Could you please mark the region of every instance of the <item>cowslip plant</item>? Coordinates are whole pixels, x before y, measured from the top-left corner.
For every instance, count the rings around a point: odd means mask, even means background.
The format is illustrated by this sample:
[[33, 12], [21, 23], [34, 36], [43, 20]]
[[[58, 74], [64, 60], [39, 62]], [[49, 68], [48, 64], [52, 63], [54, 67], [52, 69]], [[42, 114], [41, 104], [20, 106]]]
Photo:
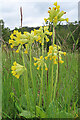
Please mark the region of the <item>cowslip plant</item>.
[[25, 67], [17, 63], [16, 64], [16, 60], [13, 64], [13, 66], [11, 68], [13, 76], [16, 76], [14, 77], [19, 78], [20, 76], [26, 69]]
[[55, 7], [51, 8], [50, 6], [48, 12], [49, 13], [49, 17], [47, 18], [48, 19], [44, 18], [45, 22], [49, 21], [53, 23], [54, 25], [55, 27], [59, 21], [67, 21], [67, 23], [69, 19], [67, 18], [65, 19], [61, 17], [65, 14], [67, 13], [63, 11], [60, 12], [60, 6], [56, 4], [58, 3], [56, 1], [54, 4]]
[[43, 41], [44, 43], [43, 39], [45, 38], [47, 43], [48, 41], [49, 43], [49, 37], [48, 39], [47, 35], [51, 36], [52, 34], [52, 32], [49, 32], [48, 28], [49, 30], [49, 27], [47, 26], [43, 26], [45, 27], [40, 26], [39, 30], [34, 30], [34, 35], [35, 33], [38, 37], [39, 38], [35, 40], [40, 43], [42, 44], [40, 45], [44, 45]]
[[[51, 81], [50, 85], [46, 86], [47, 90], [46, 90], [48, 94], [47, 93], [49, 99], [46, 101], [45, 102], [43, 98], [43, 100], [46, 105], [47, 103], [46, 110], [47, 108], [48, 110], [49, 105], [53, 103], [51, 102], [55, 100], [55, 98], [57, 85], [58, 77], [58, 64], [61, 63], [61, 64], [65, 62], [62, 59], [62, 55], [66, 56], [66, 52], [61, 51], [61, 50], [60, 46], [56, 45], [55, 42], [55, 28], [58, 22], [61, 21], [67, 21], [68, 23], [68, 18], [65, 19], [61, 17], [67, 12], [61, 11], [60, 13], [60, 6], [56, 4], [58, 3], [56, 2], [55, 1], [54, 6], [56, 6], [51, 9], [49, 6], [49, 12], [48, 10], [49, 16], [46, 20], [46, 18], [44, 18], [45, 22], [50, 21], [52, 23], [53, 27], [53, 32], [49, 32], [49, 26], [47, 26], [41, 27], [37, 30], [34, 29], [31, 33], [25, 31], [22, 35], [21, 32], [19, 32], [14, 30], [14, 31], [11, 35], [9, 40], [9, 44], [11, 44], [11, 48], [17, 46], [18, 50], [17, 48], [16, 53], [19, 53], [20, 50], [22, 52], [23, 64], [23, 65], [18, 64], [16, 61], [14, 62], [12, 68], [11, 66], [12, 72], [12, 73], [15, 77], [19, 79], [20, 75], [22, 75], [24, 72], [24, 83], [25, 91], [27, 102], [27, 110], [32, 112], [31, 106], [30, 104], [30, 100], [28, 78], [28, 70], [25, 64], [25, 60], [24, 53], [30, 55], [30, 75], [32, 83], [32, 90], [34, 102], [33, 104], [35, 105], [35, 114], [39, 115], [36, 113], [39, 112], [42, 106], [42, 99], [44, 95], [43, 88], [44, 68], [47, 72], [48, 70], [48, 66], [46, 61], [49, 60], [52, 62], [51, 80], [49, 81]], [[40, 88], [40, 93], [39, 97], [38, 106], [36, 104], [36, 97], [35, 90], [36, 86], [34, 86], [33, 76], [32, 71], [32, 53], [31, 55], [32, 49], [32, 43], [33, 45], [35, 41], [40, 43], [42, 46], [42, 56], [41, 54], [40, 58], [33, 57], [34, 61], [35, 61], [34, 66], [36, 67], [37, 65], [37, 69], [38, 71], [41, 67], [41, 71]], [[47, 43], [49, 40], [48, 36], [52, 36], [53, 40], [53, 44], [50, 46], [49, 47], [49, 51], [48, 51], [46, 56], [45, 57], [44, 50], [44, 41], [45, 39]], [[56, 79], [54, 83], [53, 76], [54, 70], [54, 65], [57, 65], [56, 74]], [[24, 49], [23, 44], [25, 44], [25, 48]], [[47, 115], [48, 114], [44, 113], [45, 114]], [[50, 90], [49, 88], [50, 86]], [[42, 117], [42, 115], [40, 116]], [[36, 82], [36, 79], [35, 80]], [[53, 85], [54, 84], [54, 87]], [[43, 105], [44, 107], [44, 104]]]

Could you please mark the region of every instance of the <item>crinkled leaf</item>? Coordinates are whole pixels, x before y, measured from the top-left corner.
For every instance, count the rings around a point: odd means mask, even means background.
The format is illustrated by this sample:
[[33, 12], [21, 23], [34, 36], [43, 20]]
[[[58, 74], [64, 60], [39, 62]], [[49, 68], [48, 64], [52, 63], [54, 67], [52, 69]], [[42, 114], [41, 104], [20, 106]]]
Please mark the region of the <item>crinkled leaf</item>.
[[36, 116], [34, 114], [29, 111], [25, 110], [23, 110], [19, 115], [24, 117], [25, 118], [34, 118]]
[[37, 106], [36, 107], [36, 116], [40, 117], [41, 118], [46, 118], [46, 113], [41, 107]]
[[46, 112], [47, 114], [47, 118], [54, 118], [54, 116], [56, 113], [57, 111], [58, 113], [57, 108], [53, 101], [49, 104], [49, 106]]
[[26, 97], [24, 93], [20, 98], [20, 104], [23, 109], [26, 109], [27, 107]]
[[16, 102], [15, 101], [15, 106], [18, 111], [21, 112], [22, 110], [21, 106]]
[[64, 111], [60, 111], [62, 112], [57, 113], [55, 117], [56, 118], [74, 118], [74, 116], [70, 113]]

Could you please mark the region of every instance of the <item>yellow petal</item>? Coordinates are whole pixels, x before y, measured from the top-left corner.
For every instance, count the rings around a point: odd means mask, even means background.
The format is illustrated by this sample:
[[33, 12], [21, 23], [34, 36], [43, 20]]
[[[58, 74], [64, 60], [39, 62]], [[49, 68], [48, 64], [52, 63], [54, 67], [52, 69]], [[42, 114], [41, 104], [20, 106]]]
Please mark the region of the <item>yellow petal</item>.
[[37, 70], [39, 70], [39, 67], [37, 67]]
[[15, 66], [17, 65], [16, 61], [12, 64]]
[[46, 66], [45, 70], [47, 71], [48, 69]]
[[19, 53], [19, 50], [16, 50], [16, 53]]
[[57, 2], [56, 1], [53, 5], [57, 6]]

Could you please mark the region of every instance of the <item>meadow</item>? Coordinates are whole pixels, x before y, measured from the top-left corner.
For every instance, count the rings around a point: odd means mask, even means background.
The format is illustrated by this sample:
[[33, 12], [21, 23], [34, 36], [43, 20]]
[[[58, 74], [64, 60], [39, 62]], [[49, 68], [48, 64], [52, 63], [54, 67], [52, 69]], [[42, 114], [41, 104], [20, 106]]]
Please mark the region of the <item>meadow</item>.
[[[74, 118], [78, 116], [78, 103], [77, 105], [78, 99], [78, 53], [74, 53], [76, 52], [72, 53], [67, 53], [67, 55], [65, 57], [63, 56], [64, 63], [61, 65], [59, 65], [59, 80], [57, 84], [56, 95], [55, 99], [51, 104], [50, 102], [48, 109], [47, 107], [46, 100], [47, 102], [49, 98], [48, 97], [46, 94], [47, 91], [44, 90], [45, 93], [44, 92], [43, 100], [44, 102], [41, 109], [41, 113], [40, 115], [40, 110], [38, 114], [36, 110], [36, 117], [47, 118]], [[18, 63], [23, 64], [22, 59], [22, 57], [20, 53], [18, 54], [15, 52], [7, 48], [3, 47], [2, 52], [2, 63], [3, 67], [2, 74], [2, 104], [2, 112], [3, 118], [8, 118], [12, 119], [21, 118], [20, 113], [21, 113], [23, 108], [24, 112], [24, 118], [34, 118], [34, 116], [33, 115], [29, 116], [31, 115], [25, 111], [27, 111], [27, 105], [24, 87], [24, 82], [23, 77], [24, 75], [22, 76], [18, 79], [14, 77], [13, 76], [11, 72], [11, 67], [14, 61], [16, 60]], [[38, 105], [39, 96], [40, 84], [40, 80], [41, 70], [37, 71], [37, 70], [33, 64], [34, 60], [32, 58], [32, 67], [33, 79], [35, 83], [36, 93], [36, 105]], [[35, 107], [33, 103], [33, 97], [31, 83], [30, 71], [29, 64], [29, 56], [25, 55], [25, 61], [28, 71], [29, 90], [30, 99], [31, 105], [32, 110], [35, 111]], [[43, 89], [47, 89], [44, 87], [46, 87], [45, 84], [49, 84], [51, 77], [51, 69], [52, 65], [51, 61], [47, 61], [49, 66], [47, 67], [49, 68], [48, 72], [44, 70], [43, 85], [44, 86]], [[56, 67], [55, 65], [53, 78], [55, 81], [56, 75]], [[34, 51], [33, 53], [36, 57], [36, 53]], [[46, 116], [47, 115], [49, 116]]]
[[[70, 20], [67, 18], [62, 18], [62, 16], [67, 13], [63, 11], [60, 11], [60, 6], [55, 1], [53, 9], [50, 6], [48, 12], [49, 16], [48, 18], [44, 18], [45, 24], [45, 26], [41, 26], [37, 29], [31, 30], [30, 32], [26, 31], [22, 32], [17, 30], [15, 30], [11, 33], [9, 41], [7, 44], [2, 44], [2, 118], [5, 119], [12, 119], [10, 120], [17, 119], [28, 119], [28, 118], [32, 119], [39, 118], [37, 119], [46, 118], [75, 118], [79, 117], [78, 114], [78, 60], [78, 54], [77, 47], [79, 39], [79, 37], [75, 40], [73, 35], [68, 26], [72, 41], [74, 42], [72, 52], [64, 39], [65, 46], [61, 42], [60, 40], [56, 38], [57, 34], [56, 33], [56, 29], [55, 29], [58, 23], [59, 22], [64, 21], [68, 22]], [[70, 41], [70, 36], [69, 39]]]

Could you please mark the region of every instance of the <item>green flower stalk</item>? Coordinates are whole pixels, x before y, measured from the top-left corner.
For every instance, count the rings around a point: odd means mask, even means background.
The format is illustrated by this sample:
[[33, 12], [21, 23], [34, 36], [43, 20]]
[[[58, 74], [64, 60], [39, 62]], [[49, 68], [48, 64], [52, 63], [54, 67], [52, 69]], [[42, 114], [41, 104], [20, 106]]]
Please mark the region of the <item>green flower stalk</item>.
[[[43, 61], [42, 64], [42, 71], [41, 82], [40, 95], [39, 102], [39, 106], [43, 105], [42, 104], [42, 96], [43, 84]], [[44, 46], [42, 44], [42, 56], [44, 56]], [[43, 37], [42, 42], [44, 45], [44, 39]]]
[[32, 70], [32, 62], [31, 49], [31, 44], [30, 47], [30, 71], [32, 83], [33, 93], [34, 99], [34, 103], [36, 107], [36, 99], [35, 88], [33, 79]]
[[[25, 74], [24, 77], [24, 85], [25, 91], [27, 102], [27, 107], [28, 111], [31, 110], [30, 103], [29, 90], [28, 86], [29, 88], [28, 84], [28, 80], [27, 67], [24, 73]], [[23, 50], [22, 52], [23, 64], [25, 67], [24, 55]]]
[[[52, 61], [52, 73], [51, 86], [51, 98], [50, 96], [51, 100], [50, 100], [51, 102], [53, 98], [52, 94], [53, 96], [53, 81], [54, 83], [53, 78], [53, 69], [54, 65]], [[54, 48], [55, 38], [55, 30], [53, 25], [53, 48]], [[53, 51], [52, 56], [54, 54], [54, 50]]]

